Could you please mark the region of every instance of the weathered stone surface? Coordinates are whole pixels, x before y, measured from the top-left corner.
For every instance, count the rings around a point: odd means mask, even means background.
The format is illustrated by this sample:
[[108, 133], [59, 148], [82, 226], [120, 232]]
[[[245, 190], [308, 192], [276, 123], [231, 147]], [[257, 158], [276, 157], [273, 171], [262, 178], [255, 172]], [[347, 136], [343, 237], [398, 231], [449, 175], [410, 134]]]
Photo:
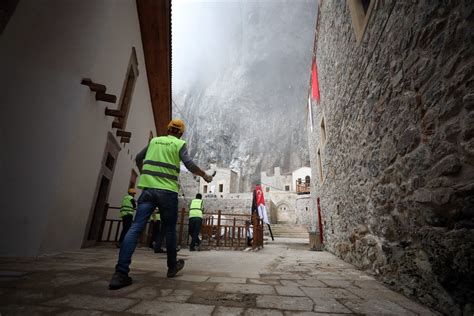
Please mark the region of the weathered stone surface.
[[288, 296], [305, 296], [305, 295], [298, 287], [284, 286], [275, 286], [275, 289], [279, 295]]
[[314, 311], [322, 313], [351, 313], [351, 311], [335, 299], [327, 298], [312, 298], [315, 304], [314, 309]]
[[[312, 206], [319, 197], [321, 207], [325, 247], [348, 262], [371, 271], [397, 289], [446, 314], [460, 315], [469, 306], [473, 281], [474, 269], [467, 269], [473, 259], [464, 253], [471, 244], [471, 231], [474, 225], [471, 213], [472, 205], [468, 185], [474, 180], [474, 140], [473, 88], [474, 62], [471, 45], [474, 22], [466, 18], [473, 13], [474, 3], [380, 2], [371, 17], [361, 43], [356, 44], [350, 10], [345, 3], [326, 1], [320, 5], [315, 43], [322, 102], [312, 105], [313, 122], [319, 122], [324, 116], [328, 133], [324, 146], [320, 142], [320, 129], [316, 128], [309, 135], [310, 157], [314, 179], [319, 177], [317, 149], [324, 147], [320, 155], [324, 182], [312, 184]], [[360, 224], [366, 226], [368, 231], [359, 231]]]
[[217, 316], [239, 316], [243, 314], [244, 310], [245, 309], [237, 307], [217, 306], [214, 311], [212, 315]]
[[313, 308], [313, 301], [307, 297], [285, 296], [262, 295], [258, 295], [256, 301], [257, 307], [268, 308], [275, 308], [284, 310], [307, 311], [311, 311]]
[[79, 309], [83, 309], [100, 310], [118, 312], [123, 311], [137, 302], [138, 301], [130, 299], [122, 298], [99, 297], [88, 295], [84, 295], [70, 294], [61, 298], [55, 299], [44, 303], [45, 305], [66, 307]]
[[357, 298], [357, 296], [356, 296], [350, 292], [344, 289], [328, 288], [319, 288], [301, 287], [301, 290], [308, 296], [312, 298]]
[[248, 294], [275, 294], [273, 287], [267, 285], [247, 284], [230, 284], [222, 283], [217, 286], [215, 290], [221, 292], [237, 293]]
[[435, 176], [454, 175], [458, 173], [461, 169], [461, 164], [459, 158], [454, 155], [449, 155], [437, 163], [433, 168], [433, 175]]
[[283, 312], [279, 311], [280, 310], [268, 309], [262, 309], [250, 308], [245, 311], [244, 316], [283, 316]]
[[154, 315], [158, 314], [173, 315], [193, 315], [197, 316], [202, 315], [211, 315], [215, 306], [192, 304], [185, 303], [179, 304], [175, 304], [167, 302], [155, 301], [143, 301], [126, 311], [130, 313], [143, 314], [149, 314]]
[[348, 306], [353, 311], [360, 314], [371, 315], [418, 315], [402, 307], [397, 304], [387, 300], [381, 300], [375, 299], [373, 300], [364, 301], [358, 300], [343, 300], [344, 305]]
[[224, 283], [230, 283], [245, 284], [246, 282], [246, 278], [238, 278], [220, 277], [210, 277], [207, 281], [207, 282]]

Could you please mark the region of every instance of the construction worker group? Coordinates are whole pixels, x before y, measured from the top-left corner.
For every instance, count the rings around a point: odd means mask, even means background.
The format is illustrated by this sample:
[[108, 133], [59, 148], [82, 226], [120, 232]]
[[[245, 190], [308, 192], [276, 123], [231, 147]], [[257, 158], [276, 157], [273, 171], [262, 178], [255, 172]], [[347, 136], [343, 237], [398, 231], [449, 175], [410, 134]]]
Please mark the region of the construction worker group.
[[[188, 154], [186, 142], [180, 139], [185, 131], [185, 123], [179, 119], [172, 119], [168, 125], [168, 135], [152, 138], [147, 146], [137, 155], [135, 160], [141, 173], [138, 185], [142, 192], [137, 202], [135, 218], [128, 230], [121, 236], [119, 257], [115, 267], [115, 271], [109, 284], [109, 289], [114, 290], [131, 284], [132, 280], [129, 275], [131, 260], [140, 236], [156, 209], [159, 210], [160, 229], [166, 240], [167, 266], [167, 277], [174, 277], [184, 266], [184, 259], [177, 260], [176, 226], [178, 215], [178, 178], [180, 170], [180, 161], [192, 173], [203, 178], [208, 183], [212, 181], [213, 176], [209, 175], [195, 164]], [[190, 204], [194, 212], [190, 216], [190, 234], [192, 232], [192, 241], [190, 247], [191, 251], [200, 245], [198, 236], [202, 220], [202, 198], [197, 196]], [[122, 204], [124, 229], [126, 221], [133, 215], [134, 203], [134, 190], [130, 189]], [[159, 253], [160, 246], [154, 250]], [[154, 242], [156, 247], [159, 238]]]

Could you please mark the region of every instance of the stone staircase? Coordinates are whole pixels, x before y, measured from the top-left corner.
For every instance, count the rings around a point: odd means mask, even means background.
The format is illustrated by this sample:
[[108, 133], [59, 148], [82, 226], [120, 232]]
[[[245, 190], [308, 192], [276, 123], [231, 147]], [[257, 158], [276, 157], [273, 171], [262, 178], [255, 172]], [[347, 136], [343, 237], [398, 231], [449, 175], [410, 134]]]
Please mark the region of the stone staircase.
[[[277, 237], [284, 238], [309, 238], [307, 227], [305, 226], [294, 224], [287, 223], [283, 222], [280, 222], [276, 224], [271, 224], [271, 228], [274, 236], [276, 239]], [[264, 230], [267, 232], [267, 229]]]

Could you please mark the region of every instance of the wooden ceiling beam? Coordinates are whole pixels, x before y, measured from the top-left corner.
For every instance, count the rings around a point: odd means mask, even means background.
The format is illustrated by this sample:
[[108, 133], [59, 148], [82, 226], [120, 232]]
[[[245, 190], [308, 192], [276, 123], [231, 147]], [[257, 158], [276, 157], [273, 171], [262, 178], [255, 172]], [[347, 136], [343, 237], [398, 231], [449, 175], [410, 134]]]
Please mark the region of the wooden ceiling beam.
[[167, 126], [172, 116], [171, 93], [171, 0], [136, 0], [146, 67], [149, 89], [157, 135], [166, 135], [167, 131]]

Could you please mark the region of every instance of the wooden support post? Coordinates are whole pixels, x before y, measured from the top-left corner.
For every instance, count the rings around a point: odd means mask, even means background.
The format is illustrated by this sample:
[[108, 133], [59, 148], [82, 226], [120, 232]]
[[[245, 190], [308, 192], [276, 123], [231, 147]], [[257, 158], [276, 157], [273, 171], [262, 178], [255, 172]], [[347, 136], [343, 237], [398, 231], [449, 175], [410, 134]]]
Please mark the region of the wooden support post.
[[181, 245], [182, 243], [183, 236], [184, 230], [184, 222], [185, 212], [185, 208], [182, 208], [181, 213], [180, 221], [179, 232], [178, 244]]
[[132, 134], [131, 132], [127, 132], [122, 130], [117, 130], [116, 132], [116, 136], [122, 137], [131, 138]]
[[119, 221], [117, 227], [115, 235], [114, 241], [118, 241], [119, 239], [119, 232], [121, 224], [121, 221]]
[[240, 249], [241, 245], [241, 228], [239, 225], [238, 230], [238, 246]]
[[105, 102], [110, 103], [116, 103], [117, 99], [117, 98], [115, 95], [109, 94], [102, 92], [97, 92], [96, 95], [96, 100]]
[[118, 110], [115, 110], [106, 108], [105, 111], [105, 115], [107, 116], [120, 117], [120, 118], [124, 117], [124, 113]]
[[231, 246], [233, 249], [234, 245], [235, 233], [236, 222], [236, 218], [234, 217], [233, 221], [232, 232]]
[[130, 143], [130, 138], [124, 137], [122, 137], [120, 141], [122, 143]]
[[218, 210], [218, 215], [217, 226], [216, 247], [219, 247], [220, 243], [220, 239], [221, 223], [221, 210]]
[[211, 244], [211, 240], [213, 231], [213, 217], [211, 217], [209, 223], [210, 225], [209, 226], [210, 228], [208, 236], [208, 245], [210, 248]]
[[110, 241], [111, 231], [112, 233], [112, 227], [114, 222], [112, 221], [110, 221], [109, 226], [107, 237], [107, 240], [105, 241]]

